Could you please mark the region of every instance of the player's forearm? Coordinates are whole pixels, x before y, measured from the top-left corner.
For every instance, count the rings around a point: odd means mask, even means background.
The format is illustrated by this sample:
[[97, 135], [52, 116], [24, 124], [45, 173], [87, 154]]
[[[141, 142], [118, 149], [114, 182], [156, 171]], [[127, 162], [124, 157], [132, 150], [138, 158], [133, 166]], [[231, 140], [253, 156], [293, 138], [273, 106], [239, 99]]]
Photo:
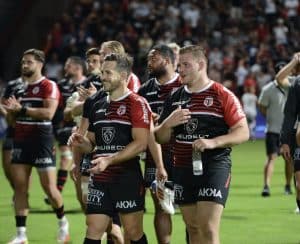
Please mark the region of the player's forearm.
[[73, 147], [72, 149], [73, 157], [73, 161], [77, 168], [78, 167], [80, 166], [80, 163], [82, 159], [83, 155], [78, 149], [79, 148]]
[[34, 108], [28, 107], [27, 106], [25, 115], [31, 117], [35, 119], [44, 120], [52, 120], [53, 116], [54, 116], [55, 110], [47, 108]]
[[294, 59], [291, 60], [291, 61], [278, 72], [275, 77], [276, 81], [281, 85], [285, 86], [289, 83], [287, 78], [291, 73], [294, 67], [297, 65], [298, 61]]
[[169, 142], [171, 138], [172, 132], [172, 128], [167, 125], [166, 121], [163, 122], [163, 123], [156, 127], [155, 128], [154, 130], [155, 136], [156, 141], [160, 144], [164, 144]]
[[154, 161], [157, 169], [160, 168], [164, 168], [162, 154], [161, 146], [157, 143], [156, 144], [155, 138], [153, 133], [151, 134], [150, 134], [148, 142], [148, 147]]
[[6, 117], [8, 113], [7, 112], [5, 108], [0, 104], [0, 114], [5, 117]]
[[134, 141], [129, 144], [122, 150], [118, 152], [112, 156], [112, 165], [121, 163], [129, 160], [139, 155], [140, 153], [145, 151], [147, 147], [147, 137], [146, 140], [141, 141], [137, 140]]

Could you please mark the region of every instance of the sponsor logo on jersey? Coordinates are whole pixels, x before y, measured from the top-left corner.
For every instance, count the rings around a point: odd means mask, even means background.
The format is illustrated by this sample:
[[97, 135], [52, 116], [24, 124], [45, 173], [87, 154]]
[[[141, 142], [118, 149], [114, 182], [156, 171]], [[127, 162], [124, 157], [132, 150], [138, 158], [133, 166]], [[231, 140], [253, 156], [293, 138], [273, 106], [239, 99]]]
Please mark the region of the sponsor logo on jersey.
[[39, 93], [40, 90], [39, 87], [34, 87], [32, 91], [33, 94], [35, 94]]
[[101, 146], [97, 146], [97, 150], [106, 151], [120, 151], [124, 149], [125, 147], [126, 146], [116, 145], [99, 145]]
[[126, 200], [124, 201], [119, 201], [116, 203], [116, 207], [119, 208], [124, 209], [128, 209], [132, 208], [137, 207], [136, 201], [134, 200]]
[[107, 144], [111, 143], [115, 136], [115, 128], [113, 127], [102, 127], [102, 137], [103, 141]]
[[99, 109], [95, 112], [98, 113], [106, 113], [106, 109]]
[[126, 106], [124, 105], [120, 105], [120, 106], [117, 110], [117, 114], [120, 116], [125, 114], [126, 112]]
[[104, 192], [103, 192], [99, 190], [90, 188], [91, 184], [89, 187], [88, 195], [87, 196], [87, 200], [89, 204], [94, 205], [100, 206], [102, 205], [101, 200], [104, 195]]
[[193, 140], [202, 139], [209, 138], [209, 137], [208, 133], [207, 135], [201, 134], [188, 134], [190, 135], [182, 134], [178, 134], [176, 137], [176, 139], [183, 140]]
[[49, 157], [45, 157], [47, 158], [37, 158], [34, 163], [35, 164], [51, 164], [53, 162], [51, 158]]
[[157, 93], [157, 91], [152, 91], [154, 92], [147, 92], [146, 95], [148, 96], [152, 95], [156, 95]]
[[196, 130], [198, 126], [198, 119], [194, 118], [190, 119], [184, 126], [185, 126], [185, 130], [186, 130], [188, 134], [193, 134]]
[[213, 105], [213, 97], [206, 97], [204, 100], [203, 104], [207, 107], [209, 107]]
[[199, 190], [199, 194], [198, 194], [199, 196], [210, 197], [217, 197], [222, 199], [222, 194], [220, 190], [213, 188], [203, 188]]
[[147, 107], [145, 103], [141, 98], [140, 101], [139, 99], [142, 109], [143, 113], [143, 117], [144, 123], [149, 124], [150, 122], [148, 112]]

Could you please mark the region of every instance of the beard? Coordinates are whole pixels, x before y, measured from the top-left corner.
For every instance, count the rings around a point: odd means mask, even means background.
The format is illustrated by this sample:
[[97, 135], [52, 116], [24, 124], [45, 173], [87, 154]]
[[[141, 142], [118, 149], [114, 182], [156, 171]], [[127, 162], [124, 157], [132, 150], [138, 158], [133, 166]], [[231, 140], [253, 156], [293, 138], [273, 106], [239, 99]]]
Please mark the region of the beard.
[[32, 70], [22, 70], [22, 75], [28, 78], [32, 77], [35, 72]]
[[153, 70], [149, 71], [149, 75], [158, 79], [165, 75], [167, 72], [165, 68], [163, 67], [159, 67]]

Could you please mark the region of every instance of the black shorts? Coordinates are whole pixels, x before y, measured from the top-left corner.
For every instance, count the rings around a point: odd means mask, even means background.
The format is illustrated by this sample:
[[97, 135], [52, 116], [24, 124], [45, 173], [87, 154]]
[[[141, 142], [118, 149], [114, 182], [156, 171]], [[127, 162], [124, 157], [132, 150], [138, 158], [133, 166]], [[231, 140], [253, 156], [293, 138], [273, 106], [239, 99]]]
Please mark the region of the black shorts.
[[[149, 188], [150, 187], [152, 182], [156, 179], [156, 169], [155, 165], [146, 165], [145, 168], [144, 177], [145, 187]], [[172, 181], [172, 167], [169, 165], [164, 165], [165, 169], [167, 172], [168, 176], [168, 180], [171, 181]]]
[[115, 224], [121, 227], [121, 223], [119, 215], [117, 212], [115, 212], [112, 217], [112, 221], [114, 225]]
[[266, 151], [267, 155], [275, 154], [279, 155], [280, 151], [280, 135], [277, 133], [268, 132], [267, 134], [266, 132], [266, 141], [265, 139], [266, 147]]
[[122, 213], [131, 213], [144, 210], [145, 200], [145, 190], [142, 176], [141, 172], [133, 171], [127, 171], [122, 174], [116, 183], [108, 182], [97, 182], [92, 179], [89, 184], [88, 190], [87, 201], [87, 207], [86, 214], [104, 214], [113, 217], [115, 212]]
[[294, 167], [294, 172], [300, 171], [300, 147], [296, 147], [294, 151], [293, 157]]
[[69, 138], [71, 136], [72, 132], [72, 127], [67, 127], [63, 128], [60, 128], [55, 130], [55, 137], [58, 142], [58, 145], [61, 146], [66, 146]]
[[37, 168], [42, 169], [53, 167], [55, 167], [55, 157], [54, 148], [53, 137], [47, 137], [36, 140], [27, 141], [19, 142], [14, 141], [14, 148], [12, 156], [12, 164], [27, 164], [33, 166]]
[[13, 150], [13, 138], [9, 137], [5, 137], [3, 141], [2, 148], [2, 150]]
[[231, 167], [215, 167], [217, 168], [204, 169], [204, 175], [194, 176], [191, 168], [174, 168], [173, 175], [175, 195], [175, 203], [180, 205], [184, 204], [188, 204], [195, 203], [199, 201], [210, 201], [218, 203], [225, 206], [227, 198], [229, 193], [229, 189], [231, 177]]
[[3, 140], [2, 149], [3, 150], [12, 150], [13, 148], [13, 142], [14, 132], [14, 128], [10, 126], [9, 126], [6, 131], [6, 134]]

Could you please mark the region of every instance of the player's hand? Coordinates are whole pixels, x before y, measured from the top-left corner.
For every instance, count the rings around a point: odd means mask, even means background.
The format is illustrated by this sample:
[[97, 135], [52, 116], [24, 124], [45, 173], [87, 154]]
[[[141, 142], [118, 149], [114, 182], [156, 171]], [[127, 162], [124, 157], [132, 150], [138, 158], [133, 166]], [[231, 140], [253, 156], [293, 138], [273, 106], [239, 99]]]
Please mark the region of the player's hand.
[[170, 114], [166, 120], [166, 122], [165, 122], [168, 127], [172, 128], [177, 126], [188, 122], [188, 121], [191, 117], [191, 113], [189, 109], [182, 109], [180, 105], [179, 107]]
[[79, 95], [79, 99], [80, 101], [84, 101], [89, 97], [89, 93], [88, 89], [82, 86], [78, 86], [80, 87], [77, 87], [77, 91]]
[[95, 87], [93, 83], [90, 83], [90, 87], [88, 89], [89, 96], [91, 96], [97, 92], [97, 88]]
[[154, 125], [155, 124], [158, 122], [160, 115], [156, 113], [152, 112], [152, 117]]
[[4, 103], [3, 106], [6, 110], [8, 112], [14, 114], [19, 113], [22, 107], [22, 106], [19, 101], [14, 97], [16, 96], [11, 96], [13, 97], [9, 97]]
[[88, 172], [96, 174], [98, 174], [104, 171], [112, 162], [112, 157], [108, 156], [109, 157], [99, 157], [91, 161], [92, 167], [93, 168], [88, 169]]
[[294, 59], [296, 63], [300, 63], [300, 52], [298, 52], [293, 55], [293, 61]]
[[284, 159], [288, 161], [291, 160], [290, 148], [288, 144], [282, 144], [280, 148], [280, 152]]
[[215, 149], [217, 146], [216, 140], [214, 139], [207, 139], [201, 138], [199, 139], [198, 139], [193, 142], [192, 146], [194, 150], [204, 152], [204, 150], [209, 149]]
[[156, 171], [156, 179], [159, 181], [166, 181], [168, 179], [168, 175], [164, 167], [159, 167], [161, 168], [157, 168]]

